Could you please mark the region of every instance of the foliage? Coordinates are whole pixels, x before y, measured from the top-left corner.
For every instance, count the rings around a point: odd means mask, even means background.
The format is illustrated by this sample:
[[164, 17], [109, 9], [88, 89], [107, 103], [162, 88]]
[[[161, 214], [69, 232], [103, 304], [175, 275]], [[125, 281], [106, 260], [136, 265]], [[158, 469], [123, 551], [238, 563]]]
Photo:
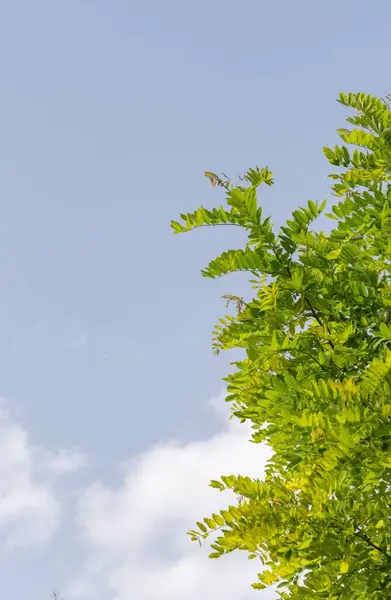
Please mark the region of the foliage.
[[295, 211], [277, 234], [257, 202], [257, 187], [274, 183], [268, 168], [249, 170], [237, 185], [212, 173], [206, 173], [213, 184], [226, 190], [226, 206], [209, 210], [203, 207], [171, 224], [175, 232], [186, 232], [202, 226], [229, 225], [242, 227], [249, 237], [245, 248], [227, 251], [211, 261], [202, 274], [212, 279], [236, 271], [247, 271], [251, 277], [255, 296], [248, 301], [232, 297], [237, 312], [222, 319], [214, 332], [215, 351], [241, 347], [245, 353], [243, 359], [235, 363], [236, 371], [227, 377], [228, 401], [236, 418], [252, 422], [254, 443], [267, 442], [274, 450], [263, 481], [232, 475], [211, 482], [211, 486], [220, 490], [233, 490], [240, 502], [204, 519], [190, 535], [194, 541], [213, 537], [211, 558], [217, 558], [236, 549], [248, 551], [250, 559], [259, 559], [262, 564], [256, 590], [274, 586], [282, 598], [298, 599], [365, 600], [391, 598], [391, 502], [389, 498], [391, 470], [391, 183], [391, 114], [388, 101], [362, 94], [341, 94], [338, 101], [354, 111], [347, 121], [353, 127], [337, 130], [343, 145], [324, 149], [327, 160], [339, 170], [330, 176], [336, 202], [327, 216], [336, 222], [330, 234], [311, 228], [326, 206], [312, 201]]

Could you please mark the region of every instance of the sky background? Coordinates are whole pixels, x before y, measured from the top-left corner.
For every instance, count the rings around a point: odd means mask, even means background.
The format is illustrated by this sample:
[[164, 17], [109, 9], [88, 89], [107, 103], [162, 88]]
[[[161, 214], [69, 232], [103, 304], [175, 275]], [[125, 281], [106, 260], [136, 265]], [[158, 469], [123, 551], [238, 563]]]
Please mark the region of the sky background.
[[248, 588], [258, 567], [239, 555], [208, 562], [206, 550], [189, 543], [185, 533], [196, 520], [229, 500], [207, 488], [208, 480], [233, 471], [261, 476], [267, 451], [247, 443], [248, 429], [227, 422], [221, 385], [230, 357], [211, 355], [211, 329], [225, 309], [221, 296], [246, 289], [243, 279], [203, 280], [199, 270], [220, 251], [242, 243], [238, 232], [215, 230], [173, 237], [168, 223], [181, 212], [221, 203], [224, 197], [203, 178], [204, 170], [229, 173], [234, 179], [248, 167], [268, 165], [275, 173], [277, 184], [260, 195], [265, 209], [279, 225], [298, 204], [327, 197], [329, 165], [323, 157], [321, 146], [336, 143], [335, 129], [344, 126], [345, 111], [335, 100], [340, 91], [361, 91], [382, 95], [391, 91], [389, 76], [391, 4], [387, 1], [234, 1], [28, 0], [0, 1], [0, 395], [3, 399], [0, 414], [0, 596], [9, 599], [47, 600], [53, 587], [61, 588], [65, 600], [206, 600], [262, 597]]

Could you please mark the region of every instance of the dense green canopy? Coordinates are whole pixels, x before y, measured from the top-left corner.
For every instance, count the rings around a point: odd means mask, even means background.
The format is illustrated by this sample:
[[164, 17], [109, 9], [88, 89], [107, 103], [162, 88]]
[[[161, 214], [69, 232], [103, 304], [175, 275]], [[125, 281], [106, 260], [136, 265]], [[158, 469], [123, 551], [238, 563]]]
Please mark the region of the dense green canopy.
[[190, 534], [193, 539], [212, 537], [213, 559], [236, 549], [248, 551], [250, 557], [261, 561], [259, 580], [253, 587], [262, 589], [274, 584], [282, 598], [298, 599], [369, 600], [391, 598], [391, 502], [389, 495], [391, 476], [391, 193], [391, 114], [387, 101], [363, 94], [341, 94], [339, 101], [355, 112], [348, 117], [349, 129], [338, 129], [343, 145], [323, 151], [338, 172], [332, 175], [336, 203], [327, 216], [336, 222], [330, 234], [314, 230], [313, 223], [326, 207], [310, 200], [306, 207], [297, 209], [277, 234], [257, 203], [257, 187], [274, 183], [269, 169], [250, 169], [237, 184], [207, 172], [212, 184], [225, 189], [227, 205], [210, 210], [201, 207], [193, 213], [181, 215], [181, 222], [172, 222], [174, 232], [183, 232], [207, 225], [241, 226], [249, 237], [245, 248], [227, 251], [211, 262], [202, 273], [211, 279], [237, 270], [250, 273], [255, 296], [247, 302], [233, 296], [236, 312], [221, 319], [214, 333], [214, 349], [243, 348], [245, 355], [228, 378], [228, 400], [237, 419], [252, 421], [254, 442], [267, 442], [274, 450], [263, 481], [232, 474], [210, 484], [217, 489], [231, 489], [241, 498], [238, 504], [202, 520]]

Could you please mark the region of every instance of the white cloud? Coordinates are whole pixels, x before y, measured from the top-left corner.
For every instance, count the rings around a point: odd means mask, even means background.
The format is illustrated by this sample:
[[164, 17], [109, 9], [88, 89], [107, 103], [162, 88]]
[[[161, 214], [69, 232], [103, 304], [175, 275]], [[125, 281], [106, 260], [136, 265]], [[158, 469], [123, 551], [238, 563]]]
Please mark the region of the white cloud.
[[255, 477], [262, 477], [265, 462], [271, 454], [267, 448], [249, 443], [249, 429], [234, 420], [228, 422], [226, 410], [222, 412], [223, 398], [219, 397], [210, 404], [224, 419], [223, 429], [211, 438], [186, 444], [166, 443], [151, 448], [123, 466], [123, 481], [117, 489], [97, 482], [87, 490], [80, 501], [77, 520], [86, 558], [84, 569], [66, 592], [67, 599], [104, 600], [127, 600], [132, 597], [141, 600], [200, 600], [214, 600], [218, 597], [227, 600], [254, 598], [255, 594], [261, 595], [250, 588], [260, 567], [255, 561], [248, 561], [245, 553], [235, 553], [215, 561], [208, 559], [209, 547], [200, 548], [186, 536], [186, 531], [194, 526], [195, 521], [231, 503], [233, 498], [208, 487], [210, 479], [217, 479], [224, 474], [245, 474]]
[[75, 350], [79, 350], [86, 347], [89, 343], [89, 339], [86, 333], [78, 333], [72, 335], [68, 337], [67, 342], [68, 345], [70, 349]]
[[35, 452], [40, 471], [53, 475], [57, 475], [61, 476], [69, 473], [73, 473], [78, 471], [87, 465], [87, 459], [85, 454], [79, 449], [58, 449], [54, 451], [49, 451], [45, 449], [37, 449]]
[[75, 451], [55, 453], [33, 446], [25, 429], [17, 422], [4, 401], [0, 404], [0, 550], [5, 553], [18, 548], [39, 545], [48, 541], [57, 529], [61, 515], [61, 508], [55, 494], [53, 476], [61, 475], [81, 466], [82, 461], [80, 453]]

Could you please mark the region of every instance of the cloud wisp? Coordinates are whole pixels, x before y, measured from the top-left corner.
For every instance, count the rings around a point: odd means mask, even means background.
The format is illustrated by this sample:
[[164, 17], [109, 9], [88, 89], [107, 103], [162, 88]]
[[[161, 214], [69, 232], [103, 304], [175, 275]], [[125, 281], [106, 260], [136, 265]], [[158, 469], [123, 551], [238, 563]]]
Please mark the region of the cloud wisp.
[[32, 443], [26, 430], [15, 418], [6, 402], [2, 401], [0, 407], [0, 551], [7, 553], [23, 548], [39, 546], [48, 542], [57, 530], [61, 520], [61, 502], [56, 492], [56, 481], [65, 474], [79, 470], [85, 463], [85, 457], [77, 450], [66, 450], [52, 451], [36, 446]]

